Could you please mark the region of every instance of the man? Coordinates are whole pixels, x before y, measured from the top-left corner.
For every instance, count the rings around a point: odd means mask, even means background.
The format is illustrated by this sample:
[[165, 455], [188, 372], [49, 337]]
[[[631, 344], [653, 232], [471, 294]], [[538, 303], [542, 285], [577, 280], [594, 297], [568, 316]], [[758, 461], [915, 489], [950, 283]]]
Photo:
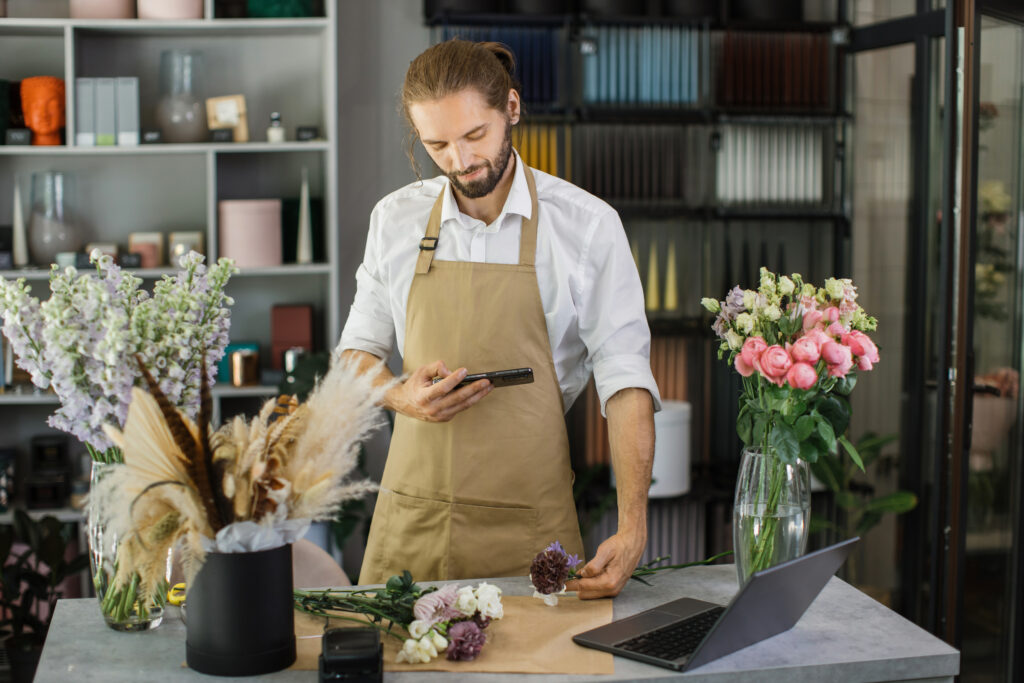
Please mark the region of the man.
[[[535, 554], [557, 539], [572, 553], [583, 553], [571, 490], [572, 479], [564, 414], [586, 384], [592, 368], [607, 419], [618, 488], [619, 522], [617, 533], [602, 543], [571, 589], [584, 598], [617, 595], [637, 564], [646, 544], [646, 506], [654, 444], [653, 413], [660, 400], [649, 366], [649, 337], [640, 282], [618, 216], [607, 204], [566, 182], [525, 167], [511, 145], [511, 127], [521, 119], [520, 88], [513, 78], [514, 57], [500, 44], [453, 40], [433, 46], [410, 63], [401, 98], [410, 129], [446, 176], [411, 184], [385, 197], [372, 212], [364, 262], [357, 273], [357, 293], [339, 345], [384, 383], [394, 379], [380, 364], [397, 342], [402, 350], [405, 379], [388, 390], [384, 404], [398, 414], [359, 583], [378, 583], [406, 568], [419, 580], [525, 575]], [[458, 387], [466, 373], [532, 367], [536, 382], [494, 390], [486, 379]]]

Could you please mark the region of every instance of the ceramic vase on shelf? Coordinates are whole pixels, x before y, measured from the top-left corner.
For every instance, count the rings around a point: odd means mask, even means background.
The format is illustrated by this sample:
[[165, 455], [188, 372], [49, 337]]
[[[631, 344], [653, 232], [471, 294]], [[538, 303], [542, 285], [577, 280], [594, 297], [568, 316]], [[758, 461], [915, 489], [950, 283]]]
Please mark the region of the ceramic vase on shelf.
[[186, 20], [203, 19], [204, 0], [138, 0], [137, 5], [138, 17], [142, 19], [161, 20]]
[[739, 584], [743, 585], [753, 573], [801, 556], [806, 550], [810, 518], [810, 469], [806, 462], [799, 460], [793, 465], [788, 465], [773, 453], [765, 454], [758, 450], [744, 449], [735, 491], [733, 522], [733, 537], [735, 560]]
[[46, 171], [31, 174], [31, 192], [30, 215], [28, 229], [28, 244], [32, 263], [39, 266], [48, 266], [56, 261], [56, 254], [63, 252], [76, 252], [81, 246], [81, 240], [72, 209], [72, 185], [70, 176], [62, 172]]
[[[117, 560], [118, 540], [117, 535], [89, 515], [87, 530], [90, 553], [90, 564], [94, 586], [102, 615], [107, 625], [114, 630], [126, 632], [145, 631], [158, 627], [162, 623], [167, 592], [166, 584], [158, 595], [143, 597], [136, 592], [137, 581], [132, 581], [126, 586], [114, 589], [113, 582], [118, 564]], [[91, 486], [93, 486], [104, 476], [123, 464], [92, 463]], [[167, 552], [164, 582], [169, 582], [172, 565], [171, 553]]]
[[193, 143], [207, 141], [209, 136], [207, 124], [204, 85], [203, 58], [202, 51], [178, 50], [166, 50], [161, 53], [160, 80], [161, 95], [157, 105], [156, 118], [164, 143]]

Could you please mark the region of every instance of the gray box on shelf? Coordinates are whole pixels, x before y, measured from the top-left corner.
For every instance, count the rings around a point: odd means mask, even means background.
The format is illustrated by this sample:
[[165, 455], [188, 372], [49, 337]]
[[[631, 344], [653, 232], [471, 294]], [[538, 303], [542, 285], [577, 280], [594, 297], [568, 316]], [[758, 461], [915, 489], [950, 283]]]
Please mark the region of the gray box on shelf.
[[122, 146], [137, 146], [140, 142], [139, 109], [139, 83], [137, 77], [119, 77], [116, 83], [117, 111], [116, 115], [117, 135], [117, 145]]
[[96, 78], [95, 82], [96, 114], [95, 122], [96, 126], [96, 146], [114, 146], [117, 142], [117, 113], [116, 80], [112, 78]]
[[75, 128], [75, 138], [74, 145], [79, 146], [96, 146], [96, 123], [95, 82], [93, 78], [79, 77], [76, 81]]

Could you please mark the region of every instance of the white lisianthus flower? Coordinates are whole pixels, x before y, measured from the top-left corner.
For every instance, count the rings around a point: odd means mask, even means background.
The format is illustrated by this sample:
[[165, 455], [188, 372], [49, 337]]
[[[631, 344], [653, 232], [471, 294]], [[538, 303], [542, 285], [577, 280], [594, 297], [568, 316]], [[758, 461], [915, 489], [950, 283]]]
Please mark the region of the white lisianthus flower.
[[501, 589], [496, 586], [483, 582], [477, 588], [475, 592], [475, 596], [477, 600], [477, 608], [483, 617], [488, 617], [494, 619], [501, 619], [503, 616], [503, 608], [500, 597], [502, 593]]
[[772, 321], [776, 321], [780, 319], [782, 315], [781, 309], [777, 305], [773, 304], [764, 309], [763, 313], [768, 319]]
[[419, 640], [411, 639], [405, 640], [402, 650], [400, 650], [396, 658], [396, 663], [401, 663], [406, 662], [411, 664], [426, 663], [430, 661], [429, 655], [424, 659], [422, 654], [418, 645]]
[[751, 311], [755, 309], [758, 300], [757, 297], [757, 292], [750, 290], [745, 290], [743, 293], [743, 305], [746, 310]]
[[430, 637], [434, 646], [438, 652], [442, 652], [446, 650], [448, 646], [448, 640], [432, 629], [429, 634]]
[[763, 266], [760, 270], [760, 284], [759, 289], [761, 293], [767, 296], [775, 294], [776, 290], [776, 284], [774, 275]]
[[414, 620], [409, 624], [408, 629], [409, 632], [412, 637], [417, 640], [426, 635], [429, 629], [428, 622], [421, 620]]
[[795, 284], [788, 276], [782, 275], [779, 281], [779, 291], [782, 295], [787, 296], [792, 295], [795, 290]]
[[733, 350], [740, 350], [744, 344], [745, 338], [734, 330], [731, 329], [726, 332], [726, 339], [730, 349]]
[[474, 593], [474, 589], [470, 586], [466, 586], [459, 589], [456, 596], [456, 600], [454, 604], [454, 608], [466, 616], [473, 616], [477, 610], [477, 599]]
[[807, 283], [803, 286], [801, 294], [804, 297], [811, 298], [815, 298], [817, 294], [817, 288], [812, 284]]
[[709, 297], [703, 297], [701, 300], [701, 304], [704, 308], [713, 313], [718, 313], [721, 309], [720, 303], [716, 299]]
[[746, 335], [749, 335], [753, 332], [755, 321], [754, 317], [748, 313], [745, 312], [738, 315], [735, 322], [738, 329]]

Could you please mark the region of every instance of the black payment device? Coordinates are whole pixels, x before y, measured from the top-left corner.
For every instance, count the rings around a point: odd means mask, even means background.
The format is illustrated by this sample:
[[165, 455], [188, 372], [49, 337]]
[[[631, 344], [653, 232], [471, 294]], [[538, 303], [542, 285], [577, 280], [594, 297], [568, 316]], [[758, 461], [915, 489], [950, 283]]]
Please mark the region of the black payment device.
[[319, 682], [324, 683], [342, 681], [349, 683], [378, 683], [382, 681], [383, 665], [383, 655], [380, 635], [376, 628], [333, 628], [325, 630], [322, 640], [322, 653], [319, 659]]
[[[455, 388], [461, 388], [479, 380], [484, 379], [489, 380], [494, 387], [500, 387], [533, 383], [534, 377], [532, 368], [519, 368], [514, 369], [486, 372], [482, 373], [468, 374]], [[444, 378], [436, 377], [433, 381], [435, 384]]]

